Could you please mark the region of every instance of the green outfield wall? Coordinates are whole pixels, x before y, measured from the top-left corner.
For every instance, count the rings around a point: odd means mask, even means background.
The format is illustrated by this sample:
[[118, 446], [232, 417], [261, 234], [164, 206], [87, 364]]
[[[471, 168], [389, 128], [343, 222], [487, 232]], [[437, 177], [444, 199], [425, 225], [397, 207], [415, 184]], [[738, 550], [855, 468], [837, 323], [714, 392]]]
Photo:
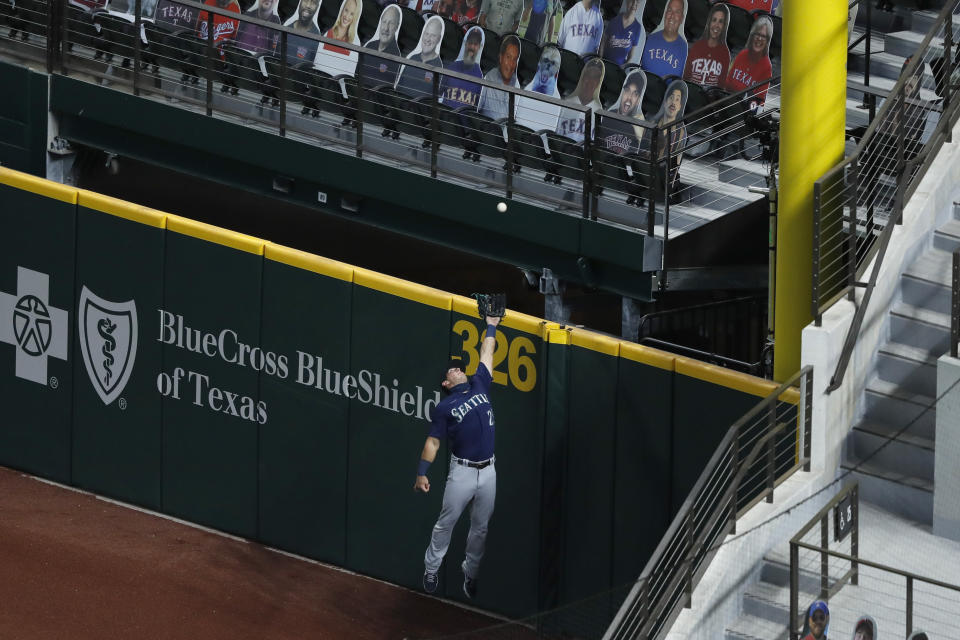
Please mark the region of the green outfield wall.
[[[445, 445], [429, 473], [435, 490], [424, 496], [411, 490], [444, 364], [450, 355], [464, 356], [471, 374], [478, 364], [482, 324], [472, 300], [100, 195], [0, 168], [0, 219], [7, 244], [0, 258], [0, 399], [8, 409], [0, 428], [0, 463], [415, 589], [420, 585], [424, 550], [440, 506], [448, 461]], [[775, 384], [601, 335], [510, 312], [496, 334], [492, 397], [497, 413], [498, 497], [490, 528], [477, 606], [515, 618], [634, 581], [726, 429]], [[468, 518], [462, 518], [440, 580], [445, 598], [462, 599], [460, 569]], [[598, 630], [619, 605], [613, 598], [598, 605]]]

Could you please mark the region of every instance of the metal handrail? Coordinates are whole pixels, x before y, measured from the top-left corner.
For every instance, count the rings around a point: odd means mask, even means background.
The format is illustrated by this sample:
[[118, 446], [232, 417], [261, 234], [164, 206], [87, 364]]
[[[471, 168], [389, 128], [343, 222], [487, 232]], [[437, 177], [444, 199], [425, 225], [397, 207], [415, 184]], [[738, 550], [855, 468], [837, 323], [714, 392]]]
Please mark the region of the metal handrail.
[[[819, 599], [826, 600], [833, 596], [846, 584], [858, 585], [860, 566], [869, 567], [905, 578], [906, 624], [908, 636], [913, 630], [913, 582], [920, 582], [960, 593], [960, 586], [952, 584], [880, 563], [862, 558], [859, 552], [859, 489], [857, 481], [847, 485], [790, 539], [790, 597], [788, 635], [789, 640], [800, 640], [801, 636], [798, 626], [802, 626], [803, 621], [799, 606], [799, 579], [800, 569], [799, 554], [800, 548], [820, 554], [819, 578], [820, 586]], [[850, 532], [850, 554], [829, 549], [829, 512], [849, 496], [854, 515]], [[828, 573], [830, 557], [849, 562], [851, 568], [830, 587]], [[805, 542], [801, 539], [819, 522], [820, 528], [820, 546]]]
[[950, 355], [954, 358], [958, 358], [958, 342], [960, 342], [960, 248], [953, 252], [952, 258], [951, 287], [952, 291], [951, 298], [951, 332]]
[[[849, 581], [853, 585], [858, 585], [859, 525], [859, 488], [857, 482], [850, 482], [833, 498], [790, 539], [790, 569], [789, 640], [799, 640], [799, 636], [794, 635], [799, 615], [799, 548], [808, 546], [801, 540], [816, 524], [820, 524], [820, 547], [808, 547], [821, 552], [819, 581], [820, 585], [819, 599], [826, 600]], [[837, 581], [834, 591], [828, 586], [828, 570], [829, 566], [827, 553], [829, 544], [828, 529], [828, 514], [849, 495], [853, 512], [851, 532], [851, 569]]]
[[[680, 605], [690, 606], [693, 590], [718, 548], [716, 542], [736, 530], [736, 519], [760, 499], [772, 502], [775, 485], [799, 469], [809, 470], [810, 398], [812, 391], [812, 368], [807, 366], [761, 401], [730, 427], [690, 492], [604, 635], [604, 640], [658, 637], [678, 611]], [[795, 465], [777, 478], [774, 439], [788, 428], [788, 423], [776, 420], [778, 403], [798, 382], [800, 386], [796, 417], [799, 440], [796, 446]], [[763, 488], [746, 506], [739, 508], [741, 484], [761, 453], [766, 453], [763, 474]], [[763, 435], [757, 436], [746, 457], [740, 458], [740, 431], [753, 425], [757, 418], [767, 421]], [[734, 469], [726, 482], [716, 483], [715, 476], [729, 458]]]
[[[950, 100], [954, 60], [952, 49], [952, 13], [960, 0], [953, 0], [945, 5], [890, 93], [891, 99], [886, 100], [862, 137], [853, 153], [823, 175], [814, 185], [814, 222], [812, 301], [811, 310], [816, 323], [820, 324], [824, 310], [845, 295], [855, 301], [856, 288], [864, 288], [864, 295], [845, 338], [844, 345], [827, 389], [828, 393], [838, 388], [841, 384], [859, 335], [894, 227], [902, 218], [904, 204], [911, 197], [944, 141], [949, 140], [952, 128], [960, 114], [956, 102]], [[874, 143], [880, 124], [896, 119], [897, 166], [890, 169], [895, 173], [896, 185], [893, 211], [879, 238], [867, 236], [861, 248], [857, 240], [857, 208], [860, 179], [859, 173], [869, 146]], [[904, 115], [905, 105], [914, 101], [906, 95], [906, 81], [916, 75], [920, 64], [925, 64], [921, 54], [929, 49], [935, 34], [945, 27], [945, 90], [943, 112], [932, 136], [913, 159], [904, 158], [905, 138]], [[828, 282], [836, 283], [843, 271], [835, 268], [829, 273], [824, 273], [822, 237], [827, 215], [837, 216], [836, 209], [845, 205], [849, 213], [838, 219], [848, 224], [846, 229], [841, 228], [833, 237], [838, 240], [829, 252], [831, 265], [847, 264], [844, 287], [827, 286]], [[823, 203], [823, 195], [826, 185], [842, 184], [843, 196], [839, 202]], [[872, 259], [873, 267], [867, 282], [862, 281], [863, 274]], [[846, 233], [846, 247], [839, 240]], [[868, 211], [868, 219], [872, 219], [872, 211]]]

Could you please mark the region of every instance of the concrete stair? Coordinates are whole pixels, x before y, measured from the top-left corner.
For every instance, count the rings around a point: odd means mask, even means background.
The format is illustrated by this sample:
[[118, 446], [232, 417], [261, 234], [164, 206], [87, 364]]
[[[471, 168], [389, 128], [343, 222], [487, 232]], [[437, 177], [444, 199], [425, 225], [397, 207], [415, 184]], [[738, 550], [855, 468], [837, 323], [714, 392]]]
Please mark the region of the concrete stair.
[[901, 299], [890, 309], [887, 320], [888, 339], [878, 351], [873, 378], [867, 383], [864, 417], [849, 433], [845, 445], [843, 467], [861, 481], [861, 499], [923, 524], [932, 522], [935, 431], [936, 359], [949, 349], [951, 252], [960, 247], [960, 209], [954, 207], [954, 218], [944, 224], [935, 232], [928, 248], [905, 271], [900, 280]]

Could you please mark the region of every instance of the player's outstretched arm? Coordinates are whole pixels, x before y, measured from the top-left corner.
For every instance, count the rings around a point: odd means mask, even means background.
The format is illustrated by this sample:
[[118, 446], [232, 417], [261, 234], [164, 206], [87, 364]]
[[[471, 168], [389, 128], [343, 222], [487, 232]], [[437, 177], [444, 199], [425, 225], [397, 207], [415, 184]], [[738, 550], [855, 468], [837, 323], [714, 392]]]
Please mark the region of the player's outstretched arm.
[[415, 481], [414, 490], [417, 491], [429, 492], [430, 488], [429, 480], [426, 475], [426, 470], [435, 459], [440, 444], [439, 439], [431, 436], [426, 439], [421, 455], [421, 460], [418, 469], [418, 474]]
[[[486, 316], [487, 331], [481, 345], [480, 356], [481, 363], [485, 365], [488, 371], [492, 373], [493, 369], [493, 357], [496, 345], [496, 327], [500, 322], [501, 318], [494, 316]], [[491, 326], [495, 328], [492, 331], [490, 328]]]

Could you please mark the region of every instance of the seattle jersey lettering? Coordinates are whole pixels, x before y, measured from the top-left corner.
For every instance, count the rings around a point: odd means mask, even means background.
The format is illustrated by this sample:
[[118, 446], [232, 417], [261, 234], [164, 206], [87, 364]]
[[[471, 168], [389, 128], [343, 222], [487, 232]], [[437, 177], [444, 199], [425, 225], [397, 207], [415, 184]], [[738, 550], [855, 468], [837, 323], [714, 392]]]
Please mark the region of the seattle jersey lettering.
[[[452, 417], [456, 418], [457, 422], [462, 422], [463, 418], [473, 409], [483, 404], [489, 404], [489, 398], [484, 393], [480, 393], [474, 395], [458, 406], [451, 408], [450, 412]], [[489, 424], [493, 424], [492, 410], [488, 410]]]

